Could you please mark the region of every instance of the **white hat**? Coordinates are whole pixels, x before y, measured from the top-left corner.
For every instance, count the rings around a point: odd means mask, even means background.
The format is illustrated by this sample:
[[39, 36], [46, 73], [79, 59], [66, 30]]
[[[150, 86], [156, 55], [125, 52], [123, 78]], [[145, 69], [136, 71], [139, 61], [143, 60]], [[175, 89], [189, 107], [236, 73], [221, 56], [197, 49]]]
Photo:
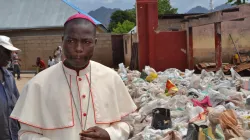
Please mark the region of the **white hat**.
[[13, 51], [19, 51], [19, 49], [13, 46], [13, 45], [9, 37], [1, 35], [0, 36], [0, 46], [2, 46], [8, 50]]

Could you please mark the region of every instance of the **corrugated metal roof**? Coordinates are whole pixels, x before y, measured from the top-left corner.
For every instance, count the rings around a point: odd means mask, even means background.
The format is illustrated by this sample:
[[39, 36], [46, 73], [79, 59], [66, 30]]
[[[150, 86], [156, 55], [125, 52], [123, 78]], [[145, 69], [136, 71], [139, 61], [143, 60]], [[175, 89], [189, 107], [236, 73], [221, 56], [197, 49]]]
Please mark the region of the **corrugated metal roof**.
[[[43, 28], [58, 27], [62, 27], [67, 18], [74, 14], [80, 12], [84, 14], [82, 10], [74, 8], [74, 5], [68, 5], [71, 3], [65, 3], [61, 0], [0, 0], [0, 30], [21, 29]], [[100, 22], [93, 19], [99, 24], [101, 24]]]
[[136, 33], [137, 33], [137, 26], [136, 26], [127, 33], [129, 34], [133, 33], [131, 34]]
[[73, 8], [77, 11], [81, 13], [82, 14], [86, 15], [92, 18], [92, 19], [95, 23], [95, 24], [99, 25], [103, 24], [101, 23], [95, 19], [85, 12], [78, 7], [76, 6], [72, 3], [67, 0], [61, 0], [63, 1], [67, 4]]

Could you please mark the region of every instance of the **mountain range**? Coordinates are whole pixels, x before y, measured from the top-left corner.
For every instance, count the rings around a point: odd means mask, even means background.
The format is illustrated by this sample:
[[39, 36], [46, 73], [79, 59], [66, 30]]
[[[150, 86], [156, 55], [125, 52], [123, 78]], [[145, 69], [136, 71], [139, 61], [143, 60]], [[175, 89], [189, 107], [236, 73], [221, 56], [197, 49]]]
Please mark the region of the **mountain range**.
[[187, 13], [205, 13], [217, 11], [229, 8], [233, 7], [229, 4], [223, 4], [221, 5], [216, 7], [212, 10], [210, 10], [206, 8], [201, 6], [197, 6], [189, 10]]
[[[89, 12], [88, 14], [94, 18], [99, 21], [106, 27], [108, 27], [112, 13], [118, 10], [121, 10], [117, 8], [113, 9], [104, 7], [101, 7], [97, 9]], [[201, 6], [196, 6], [198, 7], [195, 7], [189, 10], [187, 13], [206, 13], [210, 12], [210, 10], [206, 8]], [[219, 6], [218, 6], [214, 8], [215, 9], [211, 11], [211, 12], [225, 9], [233, 7], [229, 4], [224, 4]]]
[[90, 11], [88, 14], [94, 18], [99, 21], [106, 27], [108, 27], [110, 20], [110, 16], [111, 18], [112, 13], [118, 10], [121, 10], [117, 8], [113, 9], [104, 7], [101, 7], [93, 11]]

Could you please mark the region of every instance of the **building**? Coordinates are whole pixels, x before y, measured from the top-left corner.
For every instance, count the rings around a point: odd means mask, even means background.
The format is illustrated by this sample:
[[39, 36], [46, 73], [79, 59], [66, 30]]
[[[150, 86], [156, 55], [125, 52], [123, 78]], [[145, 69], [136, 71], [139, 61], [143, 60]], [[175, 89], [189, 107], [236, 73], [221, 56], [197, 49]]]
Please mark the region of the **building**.
[[[166, 14], [162, 16], [158, 16], [158, 28], [154, 31], [159, 32], [163, 32], [180, 31], [185, 31], [186, 29], [186, 25], [183, 21], [185, 18], [185, 16], [199, 15], [202, 13], [197, 13], [195, 14]], [[124, 58], [125, 64], [126, 66], [130, 66], [131, 59], [132, 55], [132, 45], [136, 43], [138, 43], [137, 28], [137, 26], [136, 26], [127, 34], [125, 34], [123, 38], [124, 42], [124, 54], [125, 60]]]
[[[177, 68], [184, 71], [186, 68], [193, 69], [195, 64], [201, 62], [211, 62], [216, 63], [216, 70], [218, 70], [222, 67], [222, 63], [230, 63], [230, 61], [237, 48], [241, 51], [249, 52], [249, 33], [250, 25], [249, 27], [250, 15], [250, 4], [246, 4], [227, 9], [206, 14], [194, 15], [185, 15], [183, 20], [180, 24], [185, 23], [186, 30], [170, 31], [169, 30], [165, 31], [160, 29], [157, 6], [157, 0], [136, 0], [136, 4], [137, 10], [137, 33], [139, 43], [138, 52], [139, 68], [140, 70], [148, 65], [154, 68], [159, 72], [168, 68]], [[235, 45], [233, 43], [230, 36], [234, 39]]]
[[[47, 62], [48, 58], [53, 55], [54, 50], [61, 44], [61, 37], [63, 33], [63, 25], [67, 18], [74, 14], [79, 12], [85, 14], [82, 10], [79, 9], [71, 3], [66, 0], [4, 0], [0, 0], [1, 5], [0, 12], [0, 34], [5, 35], [11, 37], [14, 45], [22, 50], [19, 55], [22, 60], [22, 70], [32, 70], [36, 69], [31, 65], [35, 65], [36, 59], [38, 56]], [[100, 56], [94, 56], [94, 58], [108, 66], [111, 65], [112, 60], [112, 56], [111, 39], [111, 35], [102, 34], [108, 31], [99, 21], [93, 19], [98, 25], [97, 29], [98, 37], [100, 41], [99, 44], [106, 46], [108, 48], [99, 48], [97, 43], [96, 53]], [[98, 51], [104, 52], [102, 51], [106, 49], [107, 54], [100, 54]], [[106, 58], [106, 61], [101, 59]]]

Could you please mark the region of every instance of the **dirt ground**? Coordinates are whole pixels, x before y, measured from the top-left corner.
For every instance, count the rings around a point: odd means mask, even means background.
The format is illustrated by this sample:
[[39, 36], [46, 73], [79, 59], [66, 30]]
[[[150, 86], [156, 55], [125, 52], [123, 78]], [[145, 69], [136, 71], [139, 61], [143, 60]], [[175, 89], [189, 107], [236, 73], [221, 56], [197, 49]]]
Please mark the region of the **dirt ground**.
[[23, 88], [29, 80], [33, 77], [34, 77], [34, 74], [21, 74], [21, 80], [16, 80], [16, 84], [19, 91], [20, 92], [21, 92]]

